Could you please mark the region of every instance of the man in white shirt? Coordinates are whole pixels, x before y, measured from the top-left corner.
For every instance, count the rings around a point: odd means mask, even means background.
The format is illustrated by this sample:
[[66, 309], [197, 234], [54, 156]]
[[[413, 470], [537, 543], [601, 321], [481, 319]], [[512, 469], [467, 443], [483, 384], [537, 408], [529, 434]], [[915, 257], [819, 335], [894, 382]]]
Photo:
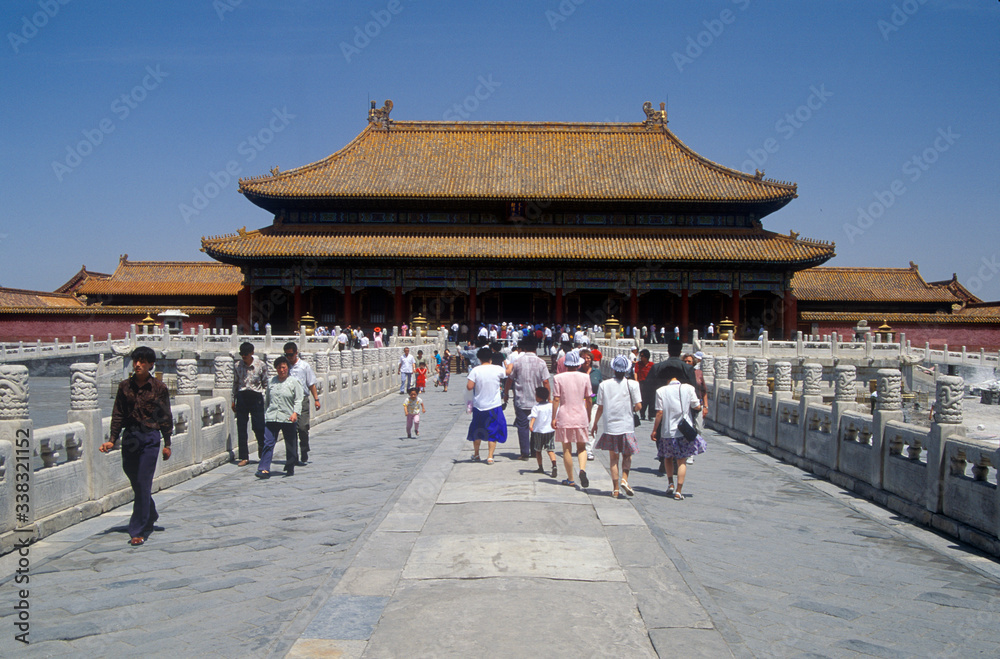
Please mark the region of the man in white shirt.
[[302, 385], [307, 395], [303, 399], [301, 413], [297, 416], [296, 426], [299, 442], [299, 465], [303, 465], [307, 462], [310, 448], [309, 441], [310, 401], [312, 399], [316, 412], [321, 406], [318, 396], [316, 375], [310, 364], [299, 358], [297, 343], [289, 342], [283, 346], [283, 352], [290, 365], [289, 375], [296, 378]]
[[410, 347], [403, 347], [403, 353], [399, 359], [397, 371], [400, 377], [400, 394], [405, 394], [412, 385], [416, 361], [414, 356], [410, 354]]
[[338, 350], [343, 351], [346, 347], [348, 338], [345, 330], [341, 328], [341, 330], [337, 337]]
[[492, 364], [494, 353], [489, 347], [483, 347], [476, 353], [481, 364], [470, 371], [467, 382], [467, 390], [472, 392], [472, 418], [466, 439], [473, 442], [473, 461], [480, 461], [480, 443], [485, 439], [488, 444], [487, 464], [492, 465], [496, 444], [507, 442], [507, 424], [502, 407], [502, 392], [503, 382], [509, 371], [503, 367]]

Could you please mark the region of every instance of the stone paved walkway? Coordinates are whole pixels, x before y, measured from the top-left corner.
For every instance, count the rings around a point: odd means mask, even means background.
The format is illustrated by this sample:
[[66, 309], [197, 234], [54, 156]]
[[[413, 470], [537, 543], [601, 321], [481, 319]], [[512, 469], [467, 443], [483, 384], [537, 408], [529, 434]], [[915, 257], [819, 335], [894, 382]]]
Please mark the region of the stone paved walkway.
[[683, 503], [661, 496], [666, 481], [655, 474], [652, 442], [644, 441], [630, 480], [637, 494], [632, 501], [611, 500], [604, 458], [590, 468], [591, 486], [587, 491], [566, 488], [547, 476], [530, 473], [536, 464], [514, 460], [515, 433], [493, 466], [470, 462], [470, 445], [465, 441], [464, 378], [455, 376], [450, 393], [427, 392], [421, 439], [406, 440], [400, 396], [393, 395], [314, 429], [314, 461], [290, 478], [254, 479], [252, 469], [227, 465], [156, 496], [163, 525], [143, 548], [130, 549], [124, 529], [129, 506], [81, 523], [30, 547], [31, 646], [14, 642], [15, 554], [0, 558], [0, 656], [335, 656], [398, 657], [781, 656], [995, 656], [1000, 638], [1000, 566], [827, 484], [721, 436], [710, 435], [710, 451], [692, 466]]

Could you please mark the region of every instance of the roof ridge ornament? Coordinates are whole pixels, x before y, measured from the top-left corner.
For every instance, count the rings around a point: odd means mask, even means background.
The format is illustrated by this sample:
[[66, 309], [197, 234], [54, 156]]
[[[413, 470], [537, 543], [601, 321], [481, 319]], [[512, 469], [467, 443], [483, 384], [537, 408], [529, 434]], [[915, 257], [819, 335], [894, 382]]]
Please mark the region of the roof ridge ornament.
[[642, 107], [646, 117], [644, 124], [647, 126], [652, 126], [657, 125], [665, 127], [668, 123], [665, 103], [661, 102], [659, 110], [653, 110], [652, 102], [646, 101]]
[[368, 115], [368, 122], [376, 125], [381, 128], [387, 129], [391, 123], [389, 115], [393, 107], [393, 102], [387, 98], [382, 108], [376, 108], [376, 101], [372, 100]]

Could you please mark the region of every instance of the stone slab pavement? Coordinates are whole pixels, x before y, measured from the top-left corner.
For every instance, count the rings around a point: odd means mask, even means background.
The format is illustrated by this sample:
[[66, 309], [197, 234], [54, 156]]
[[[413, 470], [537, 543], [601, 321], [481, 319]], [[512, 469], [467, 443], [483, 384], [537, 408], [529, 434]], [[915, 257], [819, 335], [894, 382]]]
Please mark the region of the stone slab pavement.
[[1000, 568], [966, 548], [893, 518], [892, 514], [724, 437], [709, 434], [710, 450], [691, 469], [683, 503], [662, 496], [665, 482], [655, 474], [652, 442], [643, 441], [630, 481], [637, 494], [632, 500], [612, 500], [605, 455], [587, 469], [592, 484], [586, 491], [559, 485], [562, 478], [533, 473], [535, 462], [518, 461], [514, 427], [494, 466], [470, 461], [463, 377], [453, 376], [451, 392], [427, 391], [420, 438], [406, 440], [401, 396], [394, 394], [313, 429], [313, 461], [290, 478], [254, 479], [251, 467], [224, 466], [156, 495], [161, 514], [159, 527], [144, 547], [129, 549], [124, 528], [130, 505], [67, 529], [30, 547], [30, 647], [15, 642], [17, 554], [0, 557], [0, 656], [222, 656], [355, 657], [550, 656], [554, 657], [995, 656], [1000, 633]]

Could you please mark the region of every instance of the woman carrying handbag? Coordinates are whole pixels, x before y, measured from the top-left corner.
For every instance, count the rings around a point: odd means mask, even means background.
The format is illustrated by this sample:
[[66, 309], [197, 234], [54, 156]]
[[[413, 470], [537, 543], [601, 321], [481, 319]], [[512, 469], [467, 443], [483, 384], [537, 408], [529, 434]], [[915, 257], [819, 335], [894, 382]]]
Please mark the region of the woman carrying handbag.
[[[681, 384], [677, 378], [672, 378], [667, 384], [657, 390], [655, 403], [656, 415], [651, 439], [657, 443], [658, 451], [658, 458], [663, 458], [668, 479], [667, 496], [672, 496], [676, 500], [684, 500], [682, 490], [685, 480], [687, 466], [685, 462], [687, 458], [705, 452], [707, 445], [703, 437], [698, 434], [693, 423], [693, 413], [701, 410], [701, 405], [694, 387], [689, 384]], [[674, 483], [674, 473], [676, 469], [677, 475], [677, 485], [675, 490]], [[660, 437], [658, 440], [656, 429], [660, 429]]]

